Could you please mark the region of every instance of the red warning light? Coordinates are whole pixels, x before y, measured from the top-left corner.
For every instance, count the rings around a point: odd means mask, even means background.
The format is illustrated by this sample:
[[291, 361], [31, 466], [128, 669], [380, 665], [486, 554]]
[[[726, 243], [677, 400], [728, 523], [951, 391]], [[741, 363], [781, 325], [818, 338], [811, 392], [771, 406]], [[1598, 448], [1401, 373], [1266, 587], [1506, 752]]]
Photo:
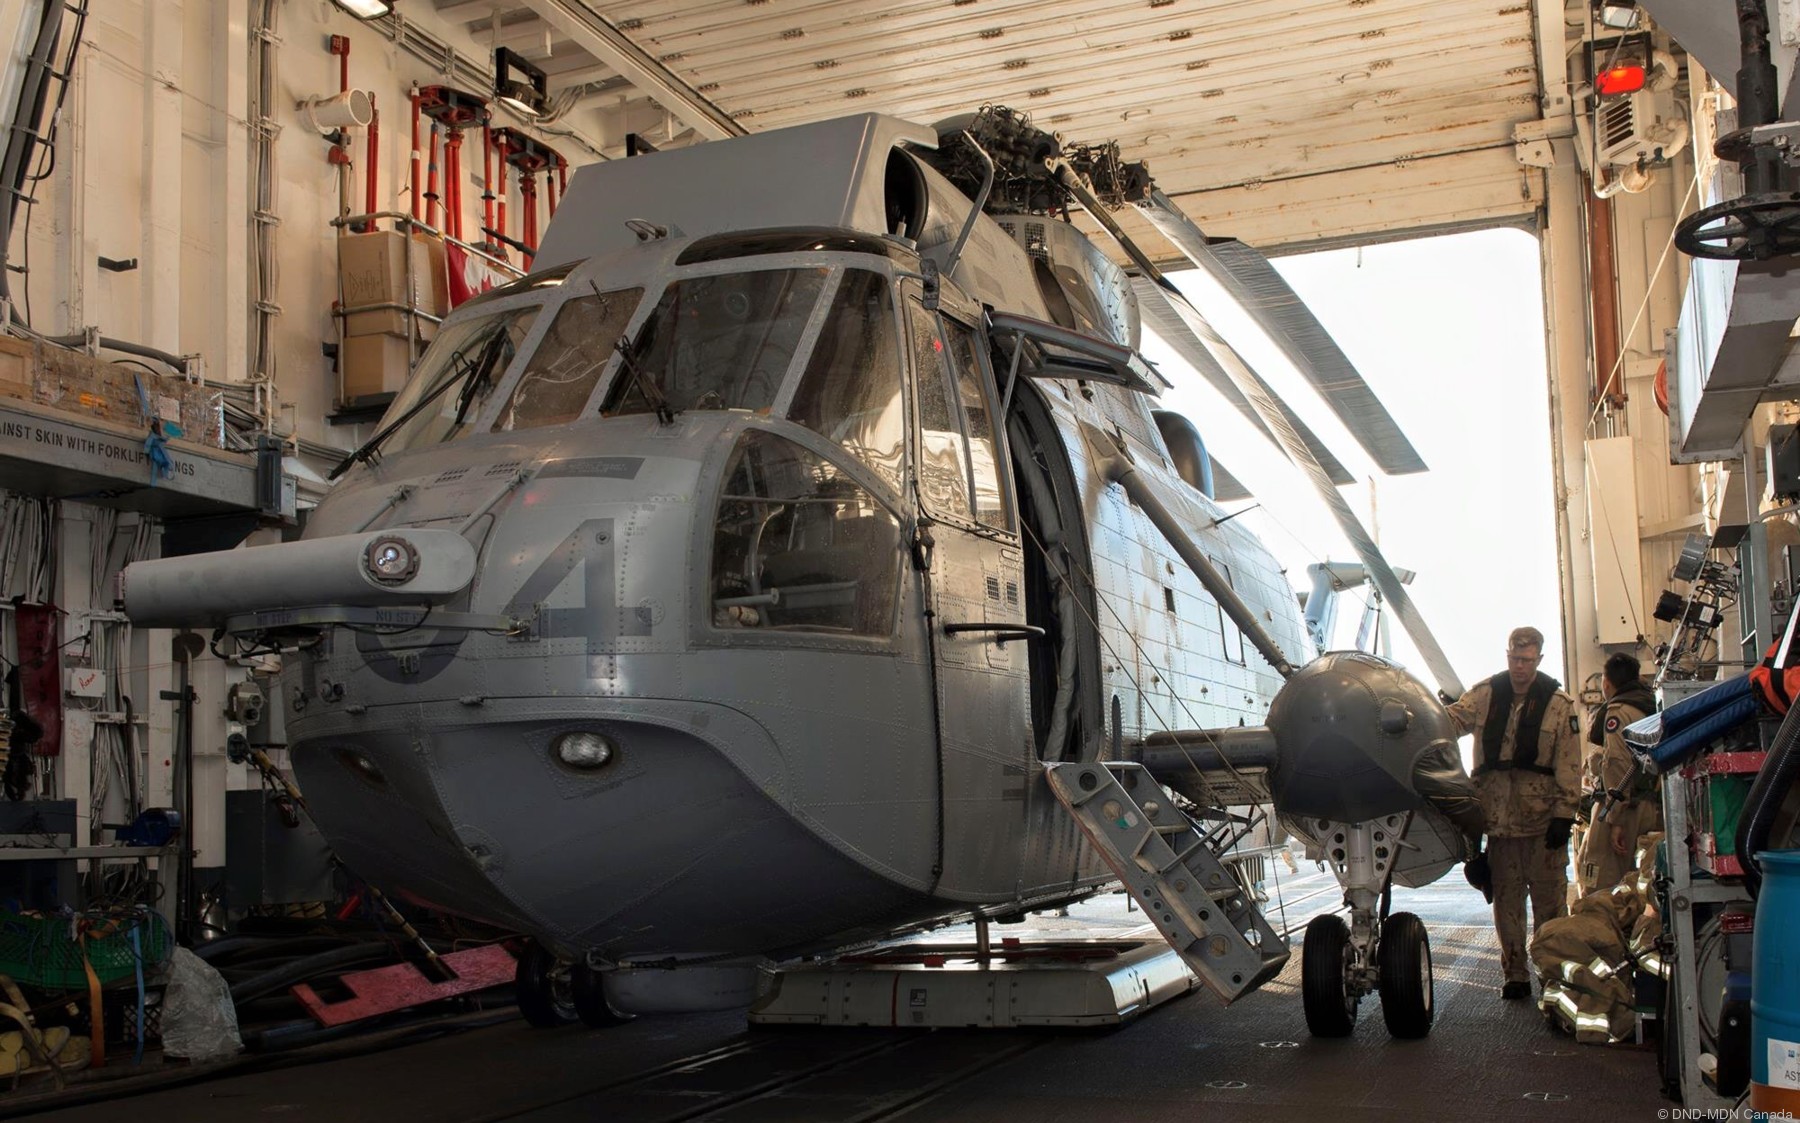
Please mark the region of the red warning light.
[[1611, 96], [1636, 92], [1644, 88], [1646, 77], [1646, 72], [1644, 66], [1634, 63], [1616, 65], [1596, 76], [1595, 87], [1600, 96]]

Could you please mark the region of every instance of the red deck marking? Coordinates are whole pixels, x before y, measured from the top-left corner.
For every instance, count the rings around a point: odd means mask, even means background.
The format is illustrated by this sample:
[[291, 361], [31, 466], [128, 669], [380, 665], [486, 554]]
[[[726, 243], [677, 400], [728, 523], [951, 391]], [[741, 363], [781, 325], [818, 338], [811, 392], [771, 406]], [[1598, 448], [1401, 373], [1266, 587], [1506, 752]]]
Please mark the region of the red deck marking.
[[452, 996], [513, 982], [517, 962], [502, 944], [492, 944], [442, 955], [441, 960], [456, 976], [446, 982], [435, 982], [425, 977], [414, 964], [406, 963], [343, 975], [340, 982], [352, 992], [354, 997], [338, 1002], [326, 1002], [306, 983], [292, 987], [293, 996], [324, 1026], [336, 1026]]

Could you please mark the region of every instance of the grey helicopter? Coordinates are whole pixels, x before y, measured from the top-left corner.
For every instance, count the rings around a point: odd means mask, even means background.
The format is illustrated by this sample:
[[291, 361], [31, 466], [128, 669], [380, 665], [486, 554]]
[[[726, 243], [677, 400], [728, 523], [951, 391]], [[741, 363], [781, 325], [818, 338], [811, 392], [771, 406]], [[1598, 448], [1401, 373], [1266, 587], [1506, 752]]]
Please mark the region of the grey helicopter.
[[[1350, 1033], [1361, 997], [1379, 991], [1390, 1032], [1419, 1037], [1431, 1024], [1430, 942], [1417, 917], [1388, 911], [1391, 886], [1427, 884], [1454, 866], [1483, 826], [1440, 695], [1393, 662], [1362, 652], [1317, 653], [1294, 591], [1271, 553], [1218, 503], [1238, 482], [1210, 460], [1195, 425], [1155, 404], [1167, 381], [1136, 349], [1146, 320], [1227, 397], [1240, 417], [1283, 449], [1331, 507], [1384, 603], [1409, 631], [1446, 698], [1462, 689], [1394, 572], [1337, 491], [1345, 469], [1169, 281], [1122, 224], [1146, 221], [1251, 308], [1386, 471], [1424, 469], [1386, 410], [1264, 258], [1236, 241], [1208, 239], [1115, 144], [1067, 145], [1011, 109], [991, 107], [933, 128], [867, 114], [592, 165], [577, 171], [527, 276], [456, 308], [385, 416], [294, 542], [132, 564], [121, 577], [121, 606], [138, 625], [205, 627], [284, 654], [281, 685], [292, 767], [317, 822], [346, 864], [401, 898], [529, 935], [518, 978], [521, 1007], [540, 1026], [748, 1003], [757, 966], [970, 918], [1005, 919], [1093, 895], [1121, 878], [1136, 893], [1155, 871], [1110, 860], [1090, 796], [1130, 790], [1156, 836], [1202, 862], [1224, 857], [1262, 805], [1333, 866], [1352, 911], [1307, 928], [1303, 999], [1313, 1033]], [[1275, 975], [1289, 955], [1240, 882], [1157, 909], [1159, 926], [1227, 1002]], [[1119, 266], [1073, 220], [1094, 224], [1133, 267]]]

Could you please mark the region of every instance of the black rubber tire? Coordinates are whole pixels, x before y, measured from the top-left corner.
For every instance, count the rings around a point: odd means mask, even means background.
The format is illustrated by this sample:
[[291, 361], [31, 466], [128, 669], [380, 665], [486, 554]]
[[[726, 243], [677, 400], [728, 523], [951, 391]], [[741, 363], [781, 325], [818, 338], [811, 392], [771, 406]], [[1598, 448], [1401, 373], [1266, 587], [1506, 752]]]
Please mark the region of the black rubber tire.
[[568, 972], [560, 970], [556, 958], [535, 943], [531, 943], [519, 958], [515, 976], [515, 996], [519, 1010], [531, 1027], [547, 1029], [558, 1028], [575, 1023], [579, 1016], [573, 1000]]
[[1393, 913], [1382, 925], [1377, 957], [1381, 1008], [1388, 1031], [1394, 1037], [1404, 1039], [1424, 1038], [1430, 1031], [1435, 1013], [1434, 983], [1428, 933], [1422, 921], [1414, 913]]
[[1658, 1038], [1657, 1049], [1658, 1071], [1663, 1094], [1670, 1100], [1680, 1102], [1682, 1094], [1681, 1077], [1681, 1054], [1678, 1031], [1671, 1015], [1680, 1008], [1679, 973], [1671, 971], [1670, 976], [1662, 985], [1654, 1026]]
[[1302, 994], [1306, 1023], [1311, 1034], [1317, 1037], [1338, 1038], [1350, 1036], [1354, 1030], [1358, 1001], [1350, 996], [1347, 985], [1347, 963], [1350, 946], [1348, 925], [1335, 913], [1314, 917], [1307, 926], [1303, 946], [1302, 973]]
[[621, 1012], [614, 1008], [606, 997], [602, 973], [591, 970], [584, 964], [576, 964], [570, 971], [570, 992], [576, 1012], [581, 1022], [592, 1028], [605, 1028], [620, 1025], [633, 1020], [634, 1015]]

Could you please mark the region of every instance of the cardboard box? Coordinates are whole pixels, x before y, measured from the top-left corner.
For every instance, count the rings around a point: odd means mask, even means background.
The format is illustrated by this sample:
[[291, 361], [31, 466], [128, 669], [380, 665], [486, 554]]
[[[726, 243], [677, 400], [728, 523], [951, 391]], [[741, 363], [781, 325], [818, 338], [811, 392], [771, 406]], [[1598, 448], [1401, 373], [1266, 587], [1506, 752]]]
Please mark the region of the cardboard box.
[[[365, 234], [349, 234], [338, 239], [339, 277], [346, 336], [355, 337], [386, 334], [404, 337], [408, 332], [408, 288], [406, 236], [397, 231], [381, 231]], [[444, 245], [440, 239], [419, 234], [414, 240], [411, 257], [413, 306], [421, 312], [440, 317], [447, 311], [448, 290]], [[436, 322], [420, 317], [417, 321], [418, 338], [428, 340], [435, 334]], [[402, 306], [357, 312], [356, 307], [389, 303]]]
[[33, 396], [33, 375], [35, 367], [33, 359], [33, 344], [29, 341], [7, 336], [0, 336], [0, 395], [30, 401]]
[[446, 242], [439, 238], [421, 234], [416, 236], [417, 241], [425, 246], [428, 256], [428, 267], [430, 271], [431, 292], [430, 301], [425, 310], [441, 317], [450, 312]]
[[340, 365], [343, 403], [349, 404], [379, 395], [398, 392], [410, 376], [413, 358], [408, 340], [403, 336], [382, 334], [353, 336], [345, 338], [340, 355]]

